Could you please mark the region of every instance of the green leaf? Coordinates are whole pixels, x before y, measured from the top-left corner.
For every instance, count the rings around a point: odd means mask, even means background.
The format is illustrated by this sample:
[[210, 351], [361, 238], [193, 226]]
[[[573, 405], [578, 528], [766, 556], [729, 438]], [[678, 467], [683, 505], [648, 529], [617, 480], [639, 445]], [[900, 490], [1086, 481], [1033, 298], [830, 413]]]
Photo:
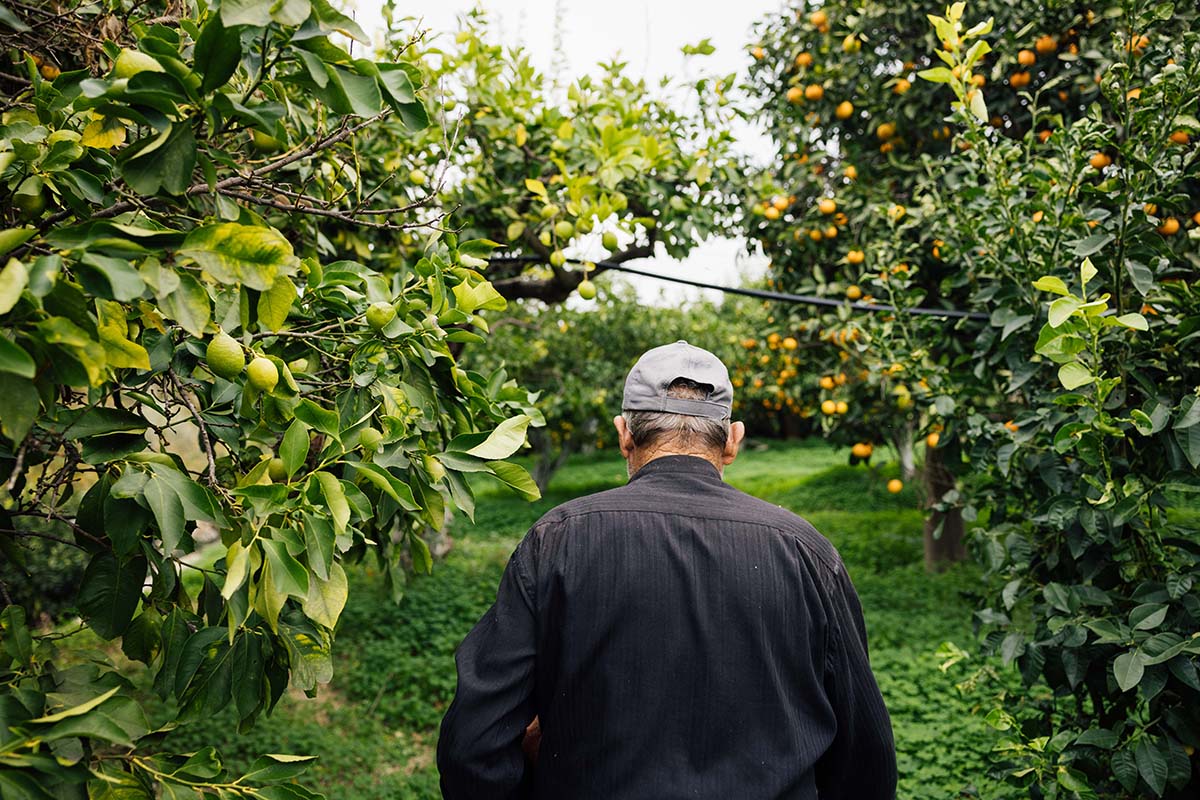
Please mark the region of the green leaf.
[[1130, 612], [1129, 623], [1134, 630], [1150, 630], [1161, 624], [1165, 619], [1169, 609], [1165, 604], [1150, 603], [1137, 606]]
[[10, 259], [5, 267], [0, 272], [0, 314], [7, 314], [15, 305], [28, 283], [28, 270], [24, 263], [15, 259]]
[[288, 551], [285, 542], [271, 539], [259, 539], [265, 558], [271, 565], [270, 574], [277, 592], [302, 599], [308, 594], [310, 586], [307, 570]]
[[[230, 31], [223, 25], [222, 17], [228, 4], [222, 4], [221, 14], [212, 15], [201, 31], [193, 52], [195, 70], [202, 75], [201, 92], [207, 94], [225, 85], [237, 70], [241, 57], [240, 37], [238, 30]], [[231, 13], [236, 17], [237, 9]], [[262, 7], [261, 3], [253, 4]]]
[[1113, 663], [1114, 676], [1122, 692], [1135, 688], [1141, 680], [1144, 673], [1144, 665], [1138, 652], [1130, 651], [1117, 656]]
[[100, 552], [88, 565], [82, 578], [77, 602], [81, 614], [95, 633], [107, 641], [123, 634], [129, 625], [138, 606], [148, 567], [146, 560], [140, 556], [125, 560], [120, 560], [110, 552]]
[[307, 559], [310, 568], [317, 577], [323, 580], [328, 579], [334, 560], [334, 551], [336, 536], [329, 521], [323, 517], [305, 513], [302, 518], [302, 528]]
[[281, 275], [277, 277], [269, 290], [260, 294], [257, 308], [260, 325], [273, 332], [278, 331], [283, 327], [293, 304], [297, 297], [296, 286], [289, 277]]
[[1033, 287], [1041, 291], [1045, 291], [1067, 297], [1070, 293], [1065, 283], [1059, 278], [1052, 276], [1043, 276], [1033, 283]]
[[250, 549], [242, 546], [240, 540], [235, 540], [228, 548], [226, 556], [226, 575], [221, 592], [222, 596], [227, 600], [242, 586], [249, 572], [250, 560]]
[[328, 579], [322, 579], [314, 575], [310, 575], [308, 592], [302, 604], [303, 613], [314, 621], [330, 629], [334, 628], [347, 600], [348, 594], [348, 582], [345, 572], [340, 563], [334, 562], [331, 566]]
[[1139, 313], [1128, 313], [1115, 318], [1116, 322], [1128, 328], [1132, 329], [1145, 331], [1149, 328], [1148, 323], [1144, 316]]
[[521, 447], [525, 440], [526, 431], [531, 421], [530, 417], [526, 415], [519, 415], [503, 422], [481, 443], [467, 450], [467, 454], [488, 460], [501, 460], [507, 458], [513, 454]]
[[326, 500], [328, 508], [333, 519], [336, 533], [344, 532], [349, 521], [350, 515], [350, 509], [343, 489], [339, 480], [333, 474], [323, 471], [314, 472], [312, 477], [316, 479]]
[[122, 687], [117, 686], [85, 702], [58, 712], [29, 720], [32, 724], [43, 724], [56, 723], [65, 719], [85, 714], [102, 704], [117, 693]]
[[130, 146], [125, 152], [127, 156], [121, 168], [121, 175], [134, 191], [147, 196], [155, 195], [164, 190], [171, 195], [181, 195], [190, 185], [195, 163], [197, 148], [191, 121], [186, 119], [170, 126], [167, 130], [155, 137], [148, 137]]
[[98, 406], [93, 408], [71, 409], [60, 413], [58, 418], [49, 428], [69, 439], [74, 440], [120, 432], [140, 433], [147, 429], [148, 424], [144, 418], [128, 410]]
[[1095, 377], [1088, 369], [1078, 362], [1072, 362], [1061, 365], [1058, 371], [1058, 377], [1063, 386], [1068, 390], [1072, 390], [1090, 384], [1095, 381]]
[[526, 500], [533, 501], [540, 499], [541, 495], [536, 483], [527, 471], [518, 465], [501, 461], [489, 461], [487, 465], [492, 474], [505, 484], [517, 492]]
[[271, 754], [266, 754], [256, 758], [249, 770], [240, 780], [244, 783], [260, 783], [291, 780], [301, 774], [316, 761], [316, 756], [306, 756]]
[[25, 610], [21, 605], [11, 604], [0, 611], [0, 642], [3, 646], [3, 650], [20, 666], [26, 666], [32, 657], [32, 638], [26, 623]]
[[408, 484], [402, 481], [383, 468], [367, 462], [348, 462], [356, 471], [386, 493], [404, 509], [410, 511], [417, 510], [419, 507]]
[[[1200, 426], [1193, 425], [1182, 429], [1176, 428], [1172, 432], [1176, 442], [1193, 468], [1200, 468]], [[0, 394], [0, 403], [2, 403], [2, 394]], [[0, 411], [2, 411], [2, 405], [0, 405]]]
[[7, 372], [25, 378], [34, 378], [36, 371], [36, 366], [31, 356], [22, 348], [4, 336], [0, 336], [0, 372]]
[[1150, 736], [1144, 735], [1138, 742], [1134, 752], [1135, 759], [1139, 773], [1146, 783], [1157, 796], [1161, 797], [1165, 789], [1168, 775], [1168, 761], [1166, 756]]
[[289, 477], [293, 475], [303, 467], [308, 456], [310, 445], [310, 439], [307, 426], [303, 420], [296, 418], [285, 432], [279, 448], [279, 454]]
[[4, 255], [23, 244], [31, 238], [37, 233], [37, 229], [33, 227], [24, 227], [20, 228], [16, 228], [0, 230], [0, 256]]
[[928, 69], [922, 70], [918, 72], [918, 76], [923, 79], [935, 83], [950, 83], [953, 78], [953, 74], [951, 70], [945, 67], [935, 67]]
[[1070, 243], [1072, 246], [1072, 251], [1075, 255], [1080, 257], [1089, 256], [1101, 250], [1108, 244], [1115, 239], [1114, 235], [1107, 233], [1101, 233], [1092, 235], [1083, 239]]
[[278, 275], [292, 273], [297, 262], [292, 246], [280, 232], [271, 227], [226, 222], [198, 227], [189, 233], [179, 252], [197, 263], [218, 281], [232, 285], [240, 284], [262, 291], [269, 290]]
[[[220, 7], [220, 19], [225, 27], [230, 28], [241, 25], [246, 25], [256, 27], [265, 27], [272, 22], [270, 10], [274, 4], [260, 0], [223, 0]], [[239, 38], [235, 31], [229, 38]]]
[[351, 18], [338, 11], [326, 0], [312, 0], [311, 5], [313, 13], [323, 29], [336, 31], [363, 44], [369, 44], [370, 41], [361, 27]]
[[200, 282], [190, 275], [182, 271], [178, 273], [179, 283], [173, 290], [164, 296], [159, 297], [161, 308], [167, 318], [175, 321], [186, 331], [193, 336], [199, 338], [204, 335], [211, 319], [211, 306], [208, 293]]
[[547, 197], [547, 191], [543, 182], [537, 179], [531, 179], [527, 178], [524, 182], [527, 190], [536, 195], [543, 198]]
[[[1086, 285], [1098, 274], [1096, 269], [1089, 258], [1084, 258], [1080, 268], [1081, 284], [1084, 290], [1084, 294], [1086, 297]], [[1101, 234], [1104, 236], [1111, 236], [1107, 234]]]
[[340, 441], [340, 422], [337, 412], [323, 408], [311, 400], [304, 398], [294, 411], [295, 417], [315, 429]]
[[40, 398], [33, 382], [7, 372], [0, 372], [0, 431], [14, 443], [22, 441], [32, 426], [40, 407]]
[[185, 517], [183, 505], [174, 488], [160, 476], [152, 475], [143, 488], [142, 496], [155, 518], [162, 543], [163, 554], [171, 555], [179, 546], [184, 534]]
[[1072, 296], [1066, 296], [1052, 302], [1049, 308], [1049, 325], [1053, 328], [1057, 328], [1065, 322], [1081, 307], [1082, 303], [1079, 299]]

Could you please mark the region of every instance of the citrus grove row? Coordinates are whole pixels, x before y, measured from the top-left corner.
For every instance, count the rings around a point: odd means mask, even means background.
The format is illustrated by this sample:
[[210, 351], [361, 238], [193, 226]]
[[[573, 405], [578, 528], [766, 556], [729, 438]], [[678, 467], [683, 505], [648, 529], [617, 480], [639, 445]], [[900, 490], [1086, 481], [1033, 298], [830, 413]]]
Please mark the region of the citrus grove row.
[[[331, 679], [335, 628], [351, 587], [345, 565], [370, 560], [400, 598], [410, 573], [430, 571], [449, 516], [474, 514], [473, 474], [485, 473], [532, 499], [570, 452], [601, 443], [620, 377], [668, 317], [730, 363], [741, 415], [759, 432], [825, 435], [865, 469], [891, 458], [901, 466], [888, 491], [919, 481], [927, 516], [924, 553], [931, 569], [973, 554], [987, 569], [979, 593], [980, 648], [945, 647], [946, 663], [975, 692], [998, 739], [990, 769], [1036, 797], [1188, 797], [1200, 783], [1195, 748], [1200, 745], [1200, 548], [1195, 510], [1200, 462], [1200, 256], [1200, 34], [1192, 4], [984, 0], [937, 9], [914, 3], [797, 5], [761, 20], [747, 45], [747, 80], [703, 73], [708, 41], [684, 48], [700, 77], [651, 87], [614, 61], [576, 79], [540, 74], [523, 51], [496, 45], [485, 13], [471, 12], [453, 38], [422, 33], [385, 3], [392, 32], [373, 53], [361, 28], [327, 0], [209, 4], [70, 0], [57, 9], [0, 0], [0, 550], [21, 564], [33, 539], [75, 547], [89, 560], [75, 602], [85, 629], [113, 645], [103, 658], [78, 664], [62, 657], [63, 629], [44, 626], [0, 585], [0, 795], [20, 798], [317, 797], [297, 779], [308, 759], [270, 754], [234, 775], [214, 747], [179, 755], [158, 748], [155, 731], [233, 707], [244, 731], [291, 686], [312, 693]], [[769, 288], [835, 300], [831, 306], [735, 301], [683, 321], [612, 294], [598, 277], [614, 265], [662, 252], [680, 258], [708, 236], [741, 236], [770, 257]], [[749, 117], [764, 121], [778, 152], [766, 169], [746, 164], [731, 131]], [[151, 709], [113, 659], [145, 663], [158, 699]], [[529, 443], [537, 455], [533, 476], [509, 459]], [[548, 315], [538, 310], [577, 295], [591, 305]], [[1011, 664], [1025, 687], [1012, 693]]]

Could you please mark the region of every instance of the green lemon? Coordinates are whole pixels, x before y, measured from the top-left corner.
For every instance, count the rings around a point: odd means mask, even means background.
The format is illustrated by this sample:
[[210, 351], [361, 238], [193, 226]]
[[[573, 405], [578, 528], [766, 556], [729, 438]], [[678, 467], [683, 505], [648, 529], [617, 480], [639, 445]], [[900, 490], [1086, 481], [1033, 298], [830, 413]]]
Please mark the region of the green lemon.
[[278, 367], [269, 359], [262, 356], [256, 356], [247, 367], [247, 374], [251, 385], [263, 392], [271, 392], [277, 384], [279, 379]]
[[370, 305], [366, 312], [366, 321], [371, 328], [376, 331], [380, 331], [392, 321], [396, 316], [396, 310], [390, 303], [382, 302], [377, 302]]
[[282, 148], [283, 142], [277, 138], [271, 135], [255, 129], [251, 130], [252, 146], [258, 153], [273, 153], [278, 151]]
[[269, 462], [267, 472], [272, 481], [277, 482], [287, 481], [288, 477], [288, 471], [282, 459], [278, 457], [273, 457]]
[[365, 451], [372, 452], [376, 450], [382, 441], [383, 437], [382, 433], [378, 430], [369, 426], [360, 431], [360, 435], [359, 440], [360, 444]]
[[580, 297], [586, 300], [591, 300], [595, 298], [597, 291], [595, 284], [589, 280], [585, 279], [577, 286]]
[[155, 72], [164, 72], [163, 68], [156, 59], [149, 55], [136, 50], [123, 49], [114, 62], [113, 71], [113, 76], [119, 79], [128, 79], [139, 73], [148, 71]]
[[245, 367], [246, 362], [241, 344], [231, 336], [221, 331], [209, 341], [206, 350], [206, 361], [209, 368], [214, 374], [227, 380], [231, 380], [237, 377]]
[[415, 185], [423, 185], [427, 183], [428, 179], [426, 173], [419, 169], [413, 169], [409, 174], [409, 182]]
[[614, 252], [618, 250], [619, 244], [616, 232], [608, 231], [603, 234], [602, 241], [603, 247], [610, 252]]
[[288, 369], [294, 374], [308, 372], [309, 366], [309, 362], [307, 358], [301, 357], [288, 362]]
[[425, 470], [435, 484], [445, 478], [446, 470], [444, 466], [432, 455], [427, 454], [423, 456], [423, 464]]
[[558, 268], [564, 266], [566, 259], [565, 254], [560, 250], [554, 250], [549, 257], [549, 261], [552, 266]]
[[566, 220], [561, 220], [556, 223], [554, 228], [556, 235], [562, 238], [569, 238], [573, 236], [575, 232], [575, 226], [570, 222]]
[[550, 230], [542, 230], [538, 237], [539, 241], [545, 246], [548, 247], [552, 244], [552, 239]]
[[543, 219], [548, 219], [552, 218], [558, 214], [560, 210], [558, 206], [554, 204], [547, 204], [542, 207], [540, 214]]

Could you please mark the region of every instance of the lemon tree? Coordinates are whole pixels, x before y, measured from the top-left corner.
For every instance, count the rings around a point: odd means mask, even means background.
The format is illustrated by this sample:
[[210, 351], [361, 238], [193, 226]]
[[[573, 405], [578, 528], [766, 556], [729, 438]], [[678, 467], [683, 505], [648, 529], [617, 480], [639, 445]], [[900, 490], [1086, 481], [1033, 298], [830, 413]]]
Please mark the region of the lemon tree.
[[[314, 797], [295, 781], [308, 758], [265, 754], [246, 774], [229, 774], [213, 746], [186, 755], [161, 752], [158, 731], [232, 707], [245, 730], [290, 687], [312, 693], [331, 679], [335, 629], [349, 589], [345, 564], [371, 557], [400, 596], [409, 572], [431, 569], [427, 532], [442, 526], [448, 509], [473, 514], [470, 473], [489, 473], [529, 498], [538, 494], [530, 475], [508, 461], [542, 419], [527, 393], [502, 374], [466, 370], [455, 359], [456, 342], [480, 342], [504, 299], [480, 272], [494, 244], [468, 240], [412, 208], [387, 207], [358, 167], [363, 137], [378, 129], [425, 141], [430, 72], [419, 61], [362, 58], [362, 30], [326, 1], [167, 3], [0, 4], [3, 102], [0, 139], [0, 552], [20, 566], [33, 539], [76, 549], [88, 559], [74, 604], [82, 624], [46, 630], [0, 585], [0, 795], [6, 798]], [[93, 637], [107, 649], [84, 663], [63, 660], [58, 643], [65, 636]], [[145, 665], [146, 682], [135, 686], [111, 656]], [[355, 247], [354, 231], [381, 237], [378, 250]], [[404, 254], [390, 246], [402, 233], [415, 242]], [[144, 706], [144, 690], [162, 701]]]

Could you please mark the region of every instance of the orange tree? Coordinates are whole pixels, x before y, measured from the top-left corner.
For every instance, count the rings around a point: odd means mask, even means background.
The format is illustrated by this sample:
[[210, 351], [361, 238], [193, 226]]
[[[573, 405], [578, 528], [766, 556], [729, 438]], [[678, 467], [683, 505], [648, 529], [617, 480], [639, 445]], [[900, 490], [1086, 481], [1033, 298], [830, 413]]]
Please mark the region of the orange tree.
[[[892, 304], [896, 311], [854, 314], [860, 340], [840, 349], [864, 364], [876, 408], [907, 394], [919, 432], [931, 434], [926, 463], [935, 556], [957, 511], [982, 523], [973, 541], [992, 578], [979, 621], [988, 631], [984, 647], [1017, 664], [1031, 691], [991, 718], [1010, 734], [999, 751], [1001, 769], [1038, 796], [1187, 796], [1197, 785], [1191, 756], [1200, 740], [1196, 701], [1197, 555], [1196, 518], [1177, 508], [1197, 486], [1200, 369], [1187, 354], [1200, 318], [1194, 279], [1197, 267], [1197, 92], [1200, 68], [1194, 8], [1127, 2], [1093, 9], [1072, 3], [1009, 4], [981, 2], [967, 25], [960, 3], [932, 22], [915, 6], [876, 8], [834, 3], [764, 23], [753, 75], [781, 149], [780, 167], [758, 178], [760, 202], [751, 231], [772, 254], [775, 281], [783, 287]], [[903, 313], [915, 307], [950, 307], [976, 316], [944, 321]], [[851, 416], [836, 427], [858, 439], [881, 433]], [[831, 347], [830, 371], [842, 360]]]
[[[265, 755], [244, 775], [228, 774], [213, 747], [182, 756], [154, 749], [162, 730], [232, 706], [246, 728], [291, 686], [311, 692], [331, 678], [333, 634], [348, 591], [345, 563], [372, 556], [400, 593], [406, 569], [431, 566], [424, 531], [441, 524], [446, 508], [474, 509], [466, 473], [487, 471], [531, 498], [538, 491], [524, 470], [505, 462], [540, 419], [527, 394], [503, 379], [461, 369], [450, 349], [457, 336], [473, 336], [505, 302], [477, 270], [492, 247], [429, 223], [420, 200], [403, 209], [384, 206], [356, 168], [362, 137], [389, 118], [415, 138], [428, 126], [426, 75], [414, 61], [358, 59], [351, 52], [359, 27], [323, 0], [193, 4], [106, 2], [0, 5], [3, 103], [0, 131], [0, 551], [18, 565], [31, 538], [77, 548], [88, 559], [75, 603], [82, 624], [40, 631], [0, 584], [0, 795], [6, 798], [314, 797], [293, 781], [307, 759]], [[420, 258], [406, 259], [389, 250], [356, 252], [333, 232], [354, 229], [421, 234]], [[124, 658], [146, 664], [145, 677], [165, 703], [149, 716], [125, 670], [112, 663], [118, 646]], [[104, 655], [80, 662], [61, 653], [57, 641], [72, 634], [111, 642]]]

